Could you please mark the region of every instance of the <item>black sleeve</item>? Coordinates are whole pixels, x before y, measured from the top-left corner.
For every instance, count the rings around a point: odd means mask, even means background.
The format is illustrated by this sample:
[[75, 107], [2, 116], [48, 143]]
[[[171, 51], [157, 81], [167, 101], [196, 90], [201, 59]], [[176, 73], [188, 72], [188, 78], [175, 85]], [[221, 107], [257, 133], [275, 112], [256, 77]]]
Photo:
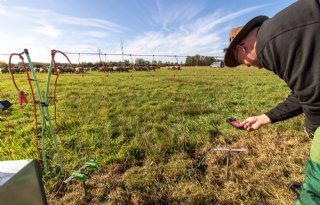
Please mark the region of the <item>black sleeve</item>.
[[289, 95], [285, 101], [277, 105], [276, 107], [265, 113], [271, 120], [272, 123], [285, 120], [296, 116], [302, 113], [303, 113], [303, 111], [299, 100], [297, 96], [293, 91], [291, 94], [292, 95]]

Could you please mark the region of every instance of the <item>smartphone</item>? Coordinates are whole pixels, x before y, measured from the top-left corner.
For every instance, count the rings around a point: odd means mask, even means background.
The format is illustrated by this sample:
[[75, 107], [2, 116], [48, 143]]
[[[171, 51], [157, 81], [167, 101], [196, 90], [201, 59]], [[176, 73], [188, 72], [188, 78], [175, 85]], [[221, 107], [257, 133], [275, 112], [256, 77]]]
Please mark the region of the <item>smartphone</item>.
[[232, 117], [230, 117], [226, 119], [226, 122], [234, 127], [238, 129], [244, 129], [244, 127], [240, 125], [242, 124], [234, 118]]

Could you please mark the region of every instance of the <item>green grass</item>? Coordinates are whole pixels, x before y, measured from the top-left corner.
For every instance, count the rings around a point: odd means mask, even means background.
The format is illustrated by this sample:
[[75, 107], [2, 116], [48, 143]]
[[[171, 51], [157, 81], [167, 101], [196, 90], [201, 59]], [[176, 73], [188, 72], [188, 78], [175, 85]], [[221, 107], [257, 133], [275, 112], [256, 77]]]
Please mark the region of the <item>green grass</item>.
[[[182, 68], [181, 72], [162, 69], [152, 72], [106, 73], [89, 72], [84, 75], [64, 74], [59, 76], [57, 92], [57, 117], [58, 135], [61, 139], [64, 149], [64, 165], [69, 174], [90, 159], [94, 159], [104, 168], [104, 172], [93, 172], [87, 183], [89, 195], [85, 198], [80, 183], [74, 182], [67, 186], [59, 189], [63, 177], [59, 171], [55, 150], [51, 139], [46, 136], [47, 153], [49, 157], [50, 173], [45, 173], [44, 182], [50, 204], [215, 204], [258, 204], [265, 200], [272, 204], [290, 204], [295, 197], [285, 188], [290, 181], [303, 181], [303, 170], [310, 143], [303, 134], [303, 115], [287, 121], [266, 126], [254, 132], [247, 132], [234, 129], [225, 122], [226, 117], [235, 117], [240, 120], [266, 112], [284, 99], [290, 92], [286, 85], [271, 72], [250, 68], [224, 69], [194, 68]], [[0, 159], [16, 159], [37, 158], [34, 133], [33, 108], [30, 104], [21, 108], [16, 104], [2, 116], [0, 127]], [[210, 149], [216, 147], [247, 148], [247, 152], [230, 154], [230, 179], [225, 179], [226, 154], [217, 152], [210, 154], [202, 164], [190, 175], [186, 176], [180, 180], [176, 180], [179, 176], [184, 175], [202, 159]], [[16, 103], [17, 94], [9, 75], [1, 75], [0, 97]], [[23, 74], [16, 75], [19, 87], [27, 93], [28, 100], [31, 102], [30, 90]], [[42, 89], [45, 85], [46, 74], [38, 74]], [[8, 126], [5, 119], [9, 119]]]

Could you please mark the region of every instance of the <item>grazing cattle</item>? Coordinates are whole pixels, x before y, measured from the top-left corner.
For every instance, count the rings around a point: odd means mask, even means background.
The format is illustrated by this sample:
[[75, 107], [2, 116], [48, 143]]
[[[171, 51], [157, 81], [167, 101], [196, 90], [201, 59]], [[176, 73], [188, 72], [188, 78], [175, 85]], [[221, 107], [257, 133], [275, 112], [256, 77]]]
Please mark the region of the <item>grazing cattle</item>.
[[99, 67], [95, 66], [91, 67], [88, 69], [91, 71], [99, 71]]
[[84, 72], [84, 68], [82, 67], [77, 67], [74, 69], [75, 73], [80, 74], [80, 73], [83, 74]]
[[154, 70], [158, 67], [154, 65], [150, 65], [152, 66], [149, 66], [149, 70], [151, 70], [156, 71]]
[[133, 69], [134, 71], [138, 71], [143, 70], [141, 68], [143, 67], [138, 65], [133, 65]]
[[[19, 73], [24, 73], [25, 71], [25, 69], [23, 68], [19, 68], [18, 74]], [[28, 68], [28, 70], [29, 70], [29, 69]]]
[[36, 67], [34, 67], [34, 71], [37, 73], [41, 72], [40, 71], [40, 68]]
[[176, 65], [174, 66], [166, 66], [167, 69], [176, 70], [181, 70], [181, 69], [180, 65]]
[[70, 67], [58, 67], [58, 68], [60, 71], [60, 73], [73, 73], [74, 71], [74, 69]]
[[113, 67], [107, 66], [109, 67], [105, 66], [100, 66], [102, 67], [99, 67], [98, 71], [101, 72], [112, 72], [113, 71]]
[[132, 69], [128, 66], [123, 66], [125, 67], [122, 67], [121, 71], [124, 72], [129, 72], [130, 69]]
[[39, 68], [39, 72], [41, 73], [45, 73], [48, 72], [47, 68], [41, 68], [43, 67]]
[[0, 72], [1, 74], [8, 73], [8, 71], [9, 73], [8, 68], [0, 68]]
[[113, 71], [120, 72], [120, 67], [116, 66], [113, 66]]
[[181, 70], [181, 69], [180, 65], [173, 66], [174, 68], [172, 69], [177, 70]]
[[11, 67], [11, 71], [14, 75], [16, 73], [20, 73], [20, 68], [14, 67], [12, 69]]
[[156, 71], [154, 70], [158, 68], [158, 67], [154, 65], [133, 65], [132, 68], [132, 70], [137, 71], [152, 71], [150, 70]]

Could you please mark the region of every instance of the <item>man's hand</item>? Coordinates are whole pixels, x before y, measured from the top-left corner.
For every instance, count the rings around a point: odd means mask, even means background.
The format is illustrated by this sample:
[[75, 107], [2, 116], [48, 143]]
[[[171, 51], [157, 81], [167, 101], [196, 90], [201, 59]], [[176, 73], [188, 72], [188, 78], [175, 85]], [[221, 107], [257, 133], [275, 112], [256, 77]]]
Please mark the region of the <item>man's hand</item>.
[[249, 117], [240, 124], [243, 125], [244, 129], [248, 131], [252, 131], [258, 129], [262, 126], [267, 124], [271, 122], [270, 118], [267, 115], [263, 114], [262, 115]]

